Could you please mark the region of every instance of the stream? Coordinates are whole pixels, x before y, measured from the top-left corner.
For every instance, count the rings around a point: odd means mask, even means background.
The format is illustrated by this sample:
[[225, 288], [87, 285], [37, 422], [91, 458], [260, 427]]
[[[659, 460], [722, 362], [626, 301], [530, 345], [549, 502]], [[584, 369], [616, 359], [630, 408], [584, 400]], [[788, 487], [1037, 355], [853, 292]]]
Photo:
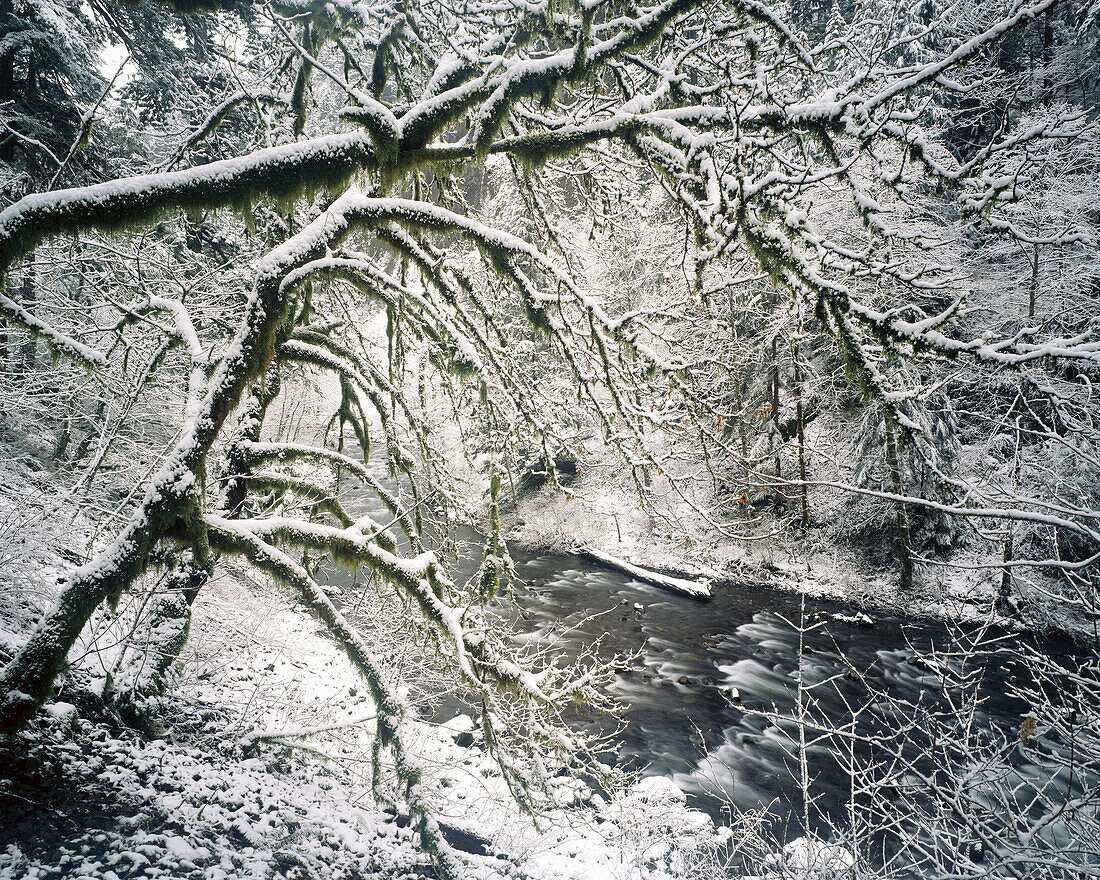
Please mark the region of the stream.
[[[779, 816], [801, 814], [795, 724], [775, 718], [797, 713], [799, 671], [816, 704], [811, 716], [842, 726], [851, 720], [850, 706], [862, 704], [872, 690], [936, 714], [942, 679], [936, 666], [920, 654], [949, 648], [960, 633], [939, 622], [910, 622], [878, 614], [873, 621], [838, 601], [805, 598], [786, 590], [743, 584], [716, 585], [711, 600], [702, 601], [638, 581], [618, 571], [574, 555], [513, 553], [519, 582], [513, 590], [525, 631], [572, 657], [600, 638], [600, 656], [636, 655], [636, 659], [617, 674], [611, 692], [623, 705], [621, 729], [596, 713], [578, 713], [578, 723], [613, 736], [616, 755], [647, 775], [669, 775], [697, 806], [719, 818], [731, 808], [744, 811], [769, 807]], [[1019, 730], [1028, 709], [1011, 691], [1028, 676], [1021, 664], [1008, 661], [1009, 650], [974, 662], [981, 677], [974, 727]], [[821, 745], [808, 750], [814, 805], [811, 818], [835, 817], [850, 797], [850, 780], [836, 756]], [[1042, 646], [1046, 654], [1069, 655], [1071, 644], [1048, 640]], [[878, 713], [859, 725], [860, 731], [875, 730], [886, 716]], [[447, 705], [438, 710], [443, 718], [455, 707]]]

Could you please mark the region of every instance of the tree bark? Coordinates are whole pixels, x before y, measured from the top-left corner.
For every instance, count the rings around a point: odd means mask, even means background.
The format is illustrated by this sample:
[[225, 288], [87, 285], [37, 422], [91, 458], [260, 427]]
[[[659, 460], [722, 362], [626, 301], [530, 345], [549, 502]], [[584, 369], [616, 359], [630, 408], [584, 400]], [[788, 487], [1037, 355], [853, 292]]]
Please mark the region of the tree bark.
[[[15, 52], [12, 51], [0, 58], [0, 106], [8, 106], [14, 99], [14, 72]], [[0, 0], [0, 38], [12, 32], [11, 21], [13, 16], [14, 8], [12, 0]], [[0, 136], [0, 161], [10, 164], [14, 161], [16, 139], [14, 135], [6, 132]]]
[[[1002, 548], [1002, 561], [1003, 565], [996, 603], [1001, 610], [1006, 611], [1011, 609], [1010, 601], [1013, 581], [1011, 570], [1007, 565], [1012, 561], [1014, 552], [1014, 544], [1013, 523], [1009, 520]], [[1012, 490], [1014, 494], [1017, 490], [1021, 463], [1020, 452], [1020, 419], [1017, 415], [1015, 426], [1015, 445], [1012, 474]]]
[[[36, 285], [34, 256], [33, 252], [26, 256], [24, 263], [21, 303], [29, 312], [33, 312], [37, 302], [37, 290]], [[30, 374], [35, 369], [38, 342], [36, 336], [32, 333], [28, 333], [21, 347], [20, 366], [24, 373]]]
[[[903, 502], [899, 500], [895, 503], [899, 550], [900, 584], [901, 591], [909, 591], [912, 586], [913, 570], [910, 532], [906, 510]], [[885, 418], [886, 428], [886, 456], [894, 492], [898, 496], [903, 494], [896, 436], [896, 421], [888, 411]]]
[[735, 375], [735, 403], [737, 410], [737, 417], [740, 445], [743, 489], [745, 493], [749, 493], [749, 484], [750, 480], [748, 460], [748, 449], [747, 434], [743, 410], [744, 403], [740, 377]]
[[1042, 42], [1043, 48], [1044, 82], [1043, 92], [1044, 104], [1049, 105], [1053, 99], [1053, 82], [1051, 72], [1051, 68], [1053, 61], [1053, 48], [1054, 36], [1051, 9], [1047, 8], [1044, 13]]
[[130, 641], [131, 652], [116, 681], [120, 686], [114, 698], [127, 706], [128, 713], [145, 726], [150, 725], [141, 706], [142, 698], [162, 691], [165, 683], [165, 674], [185, 646], [188, 638], [193, 602], [213, 571], [212, 563], [198, 564], [187, 554], [168, 575], [162, 587], [153, 598], [143, 625]]
[[228, 448], [226, 456], [226, 471], [227, 477], [222, 504], [230, 518], [239, 517], [246, 500], [251, 469], [247, 460], [241, 453], [238, 443], [259, 441], [264, 418], [268, 408], [280, 390], [281, 382], [277, 366], [273, 365], [261, 380], [253, 384], [239, 421], [242, 426], [241, 436]]
[[803, 527], [809, 527], [811, 519], [811, 515], [808, 501], [807, 468], [805, 452], [804, 425], [804, 418], [802, 398], [802, 380], [799, 362], [799, 350], [797, 341], [793, 341], [792, 346], [794, 369], [794, 390], [796, 410], [796, 421], [800, 483], [801, 509], [801, 522]]
[[1031, 275], [1029, 287], [1029, 294], [1028, 317], [1029, 321], [1033, 320], [1035, 316], [1038, 287], [1039, 267], [1039, 243], [1034, 243], [1031, 261]]
[[[7, 106], [14, 98], [14, 51], [0, 58], [0, 106]], [[9, 20], [13, 12], [13, 0], [0, 0], [0, 38], [10, 32]], [[6, 369], [9, 363], [9, 347], [5, 321], [0, 318], [0, 372]], [[9, 134], [0, 138], [0, 161], [10, 164], [14, 158], [15, 138]]]
[[781, 462], [782, 436], [780, 428], [779, 407], [779, 385], [780, 381], [777, 336], [772, 338], [772, 355], [771, 398], [772, 418], [776, 436], [775, 467], [776, 482], [775, 491], [775, 507], [779, 509], [781, 496], [785, 499], [785, 495], [779, 485], [782, 479]]

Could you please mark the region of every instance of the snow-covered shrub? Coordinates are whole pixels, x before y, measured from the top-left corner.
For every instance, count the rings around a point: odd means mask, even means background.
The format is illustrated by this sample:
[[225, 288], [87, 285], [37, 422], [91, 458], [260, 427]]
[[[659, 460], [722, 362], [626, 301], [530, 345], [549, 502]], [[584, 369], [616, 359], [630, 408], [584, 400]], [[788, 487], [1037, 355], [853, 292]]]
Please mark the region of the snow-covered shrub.
[[855, 860], [851, 853], [843, 846], [825, 843], [813, 837], [803, 837], [795, 839], [784, 845], [779, 853], [770, 854], [764, 861], [764, 871], [758, 880], [844, 880], [853, 876]]

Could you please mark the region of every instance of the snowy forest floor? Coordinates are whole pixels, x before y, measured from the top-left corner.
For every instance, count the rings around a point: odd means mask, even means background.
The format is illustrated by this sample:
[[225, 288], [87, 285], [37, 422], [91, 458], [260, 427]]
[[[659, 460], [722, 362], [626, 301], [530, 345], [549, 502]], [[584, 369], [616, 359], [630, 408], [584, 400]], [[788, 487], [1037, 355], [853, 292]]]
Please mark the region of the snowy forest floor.
[[[308, 682], [315, 690], [334, 664], [291, 649], [298, 638], [310, 636], [310, 621], [282, 602], [250, 592], [221, 577], [196, 611], [196, 631], [188, 653], [187, 677], [176, 680], [163, 720], [163, 735], [151, 738], [127, 727], [96, 693], [95, 661], [87, 657], [70, 673], [57, 698], [26, 732], [0, 749], [0, 877], [27, 877], [340, 877], [387, 878], [431, 876], [409, 830], [378, 811], [360, 786], [351, 785], [338, 769], [285, 748], [260, 750], [247, 757], [239, 742], [245, 724], [278, 715]], [[341, 686], [348, 695], [348, 676], [330, 679], [327, 698], [334, 700]]]

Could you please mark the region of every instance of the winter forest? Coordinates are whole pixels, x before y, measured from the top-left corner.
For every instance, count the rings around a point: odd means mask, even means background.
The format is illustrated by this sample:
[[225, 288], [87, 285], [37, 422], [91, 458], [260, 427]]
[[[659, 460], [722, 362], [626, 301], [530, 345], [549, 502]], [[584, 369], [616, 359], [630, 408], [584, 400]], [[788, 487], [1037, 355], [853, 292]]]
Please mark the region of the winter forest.
[[0, 0], [0, 878], [528, 878], [532, 880], [951, 880], [1100, 878], [1100, 397], [1100, 2], [1083, 0]]

